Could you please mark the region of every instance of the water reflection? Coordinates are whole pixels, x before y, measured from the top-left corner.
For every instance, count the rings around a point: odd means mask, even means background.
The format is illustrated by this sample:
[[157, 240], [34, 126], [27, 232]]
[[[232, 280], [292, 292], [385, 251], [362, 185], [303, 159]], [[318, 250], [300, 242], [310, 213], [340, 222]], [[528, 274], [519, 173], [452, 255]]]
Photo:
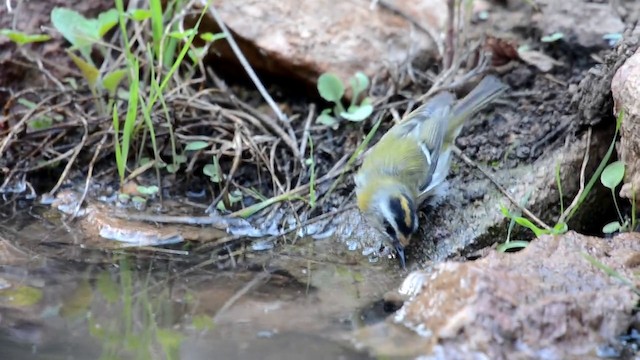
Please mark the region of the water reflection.
[[301, 242], [294, 246], [286, 246], [273, 253], [254, 254], [236, 270], [220, 270], [214, 264], [200, 266], [207, 255], [168, 258], [131, 253], [125, 254], [85, 249], [77, 246], [77, 235], [70, 242], [68, 230], [39, 228], [33, 223], [19, 229], [0, 227], [0, 259], [8, 259], [0, 264], [0, 359], [335, 359], [368, 359], [349, 346], [350, 331], [364, 321], [376, 321], [386, 314], [367, 308], [399, 281], [385, 268], [365, 263], [349, 265], [344, 256], [353, 256], [329, 240]]

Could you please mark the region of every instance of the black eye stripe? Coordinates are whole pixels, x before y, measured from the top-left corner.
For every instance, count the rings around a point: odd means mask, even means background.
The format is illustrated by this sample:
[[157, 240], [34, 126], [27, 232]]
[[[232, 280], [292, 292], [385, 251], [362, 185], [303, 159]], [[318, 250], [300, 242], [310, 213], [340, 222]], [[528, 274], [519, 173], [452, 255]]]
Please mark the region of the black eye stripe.
[[391, 198], [389, 204], [391, 212], [393, 215], [399, 232], [405, 236], [405, 237], [411, 235], [415, 230], [417, 226], [417, 222], [416, 222], [414, 202], [410, 199], [406, 197], [402, 197], [398, 198]]
[[383, 225], [386, 233], [393, 238], [397, 237], [396, 236], [396, 232], [392, 225], [385, 219], [383, 222]]

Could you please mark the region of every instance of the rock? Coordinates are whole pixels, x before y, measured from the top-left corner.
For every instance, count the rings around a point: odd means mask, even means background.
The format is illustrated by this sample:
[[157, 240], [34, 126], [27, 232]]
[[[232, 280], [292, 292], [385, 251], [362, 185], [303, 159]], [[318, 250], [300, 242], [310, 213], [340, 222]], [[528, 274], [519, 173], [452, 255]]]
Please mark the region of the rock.
[[609, 45], [602, 36], [613, 33], [622, 33], [625, 27], [623, 22], [611, 6], [607, 3], [597, 3], [580, 0], [566, 0], [562, 1], [552, 0], [541, 0], [536, 2], [541, 11], [533, 16], [533, 21], [543, 35], [550, 35], [557, 32], [563, 33], [565, 38], [586, 48], [603, 48]]
[[579, 114], [577, 121], [579, 126], [591, 126], [599, 123], [604, 119], [611, 119], [613, 103], [609, 91], [611, 88], [613, 76], [616, 72], [628, 58], [634, 54], [640, 43], [640, 25], [634, 29], [630, 29], [625, 32], [623, 40], [613, 51], [605, 56], [603, 64], [599, 64], [590, 69], [581, 81], [579, 86], [573, 93], [571, 104], [571, 108], [575, 109]]
[[571, 232], [561, 236], [544, 236], [531, 242], [527, 248], [515, 254], [492, 252], [486, 257], [473, 262], [447, 262], [437, 265], [432, 272], [415, 272], [404, 281], [423, 283], [421, 287], [414, 284], [402, 284], [402, 289], [413, 289], [415, 293], [396, 314], [382, 323], [359, 330], [356, 336], [357, 342], [383, 357], [411, 357], [425, 354], [429, 358], [456, 359], [486, 358], [495, 359], [525, 359], [536, 358], [559, 359], [595, 355], [598, 347], [626, 332], [634, 320], [634, 312], [640, 296], [633, 289], [589, 262], [585, 256], [590, 256], [618, 273], [624, 278], [633, 281], [640, 255], [640, 235], [633, 233], [622, 234], [611, 240], [584, 236]]
[[640, 190], [640, 164], [637, 160], [640, 154], [640, 50], [637, 50], [616, 72], [611, 83], [611, 89], [614, 102], [614, 114], [618, 114], [623, 109], [625, 114], [620, 129], [620, 145], [618, 148], [618, 153], [621, 160], [625, 163], [626, 167], [624, 183], [620, 192], [620, 196], [631, 199], [634, 195], [634, 191]]
[[[416, 56], [437, 56], [436, 46], [430, 36], [415, 27], [407, 20], [379, 4], [371, 8], [369, 1], [339, 1], [324, 0], [310, 1], [253, 0], [233, 1], [225, 0], [214, 3], [253, 67], [257, 70], [282, 78], [300, 80], [309, 84], [315, 84], [318, 76], [327, 71], [335, 72], [344, 82], [357, 71], [362, 71], [370, 77], [382, 75], [390, 68], [395, 68], [410, 61]], [[446, 0], [427, 0], [418, 2], [405, 0], [392, 1], [394, 7], [411, 16], [424, 27], [432, 29], [434, 34], [441, 34], [446, 18]], [[224, 60], [236, 63], [236, 58], [225, 41], [220, 41], [211, 49]], [[201, 31], [218, 31], [215, 20], [205, 17]]]

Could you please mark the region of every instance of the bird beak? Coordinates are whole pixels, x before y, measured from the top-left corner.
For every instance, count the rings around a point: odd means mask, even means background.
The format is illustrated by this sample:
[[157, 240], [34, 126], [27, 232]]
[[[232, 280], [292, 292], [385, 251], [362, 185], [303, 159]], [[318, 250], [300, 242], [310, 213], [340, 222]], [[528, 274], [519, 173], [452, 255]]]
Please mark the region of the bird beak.
[[406, 237], [400, 234], [399, 235], [401, 236], [396, 236], [393, 242], [394, 247], [398, 256], [400, 263], [404, 271], [405, 269], [406, 271], [406, 261], [404, 248], [409, 245], [410, 239], [408, 236]]
[[404, 248], [398, 241], [395, 245], [395, 249], [399, 259], [401, 265], [403, 270], [406, 270], [406, 262], [405, 257]]

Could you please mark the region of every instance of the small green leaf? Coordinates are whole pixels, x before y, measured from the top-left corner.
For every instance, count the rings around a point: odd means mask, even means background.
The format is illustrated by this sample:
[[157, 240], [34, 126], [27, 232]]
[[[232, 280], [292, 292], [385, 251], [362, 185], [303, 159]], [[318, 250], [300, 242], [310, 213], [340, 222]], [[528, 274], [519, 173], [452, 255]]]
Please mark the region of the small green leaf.
[[517, 216], [512, 214], [505, 206], [501, 204], [500, 209], [504, 216], [511, 219], [518, 224], [533, 231], [536, 237], [549, 233], [548, 231], [541, 229], [534, 224], [529, 220], [523, 217]]
[[185, 151], [193, 151], [200, 150], [206, 148], [210, 146], [208, 142], [204, 141], [195, 141], [188, 143], [185, 147]]
[[68, 55], [70, 56], [72, 60], [81, 71], [83, 75], [89, 84], [91, 88], [95, 88], [99, 75], [99, 70], [93, 65], [87, 62], [83, 59], [72, 52], [67, 50]]
[[610, 234], [620, 230], [621, 228], [621, 224], [617, 221], [606, 224], [601, 231], [606, 234]]
[[176, 155], [174, 158], [174, 162], [179, 164], [186, 163], [187, 159], [188, 158], [184, 155]]
[[624, 163], [622, 161], [618, 160], [606, 166], [604, 170], [602, 171], [600, 179], [602, 184], [609, 189], [614, 190], [622, 181], [624, 177], [625, 167]]
[[169, 33], [168, 35], [173, 38], [180, 40], [186, 39], [196, 32], [196, 30], [194, 29], [187, 29], [189, 30], [181, 31], [174, 31]]
[[226, 34], [222, 33], [216, 33], [206, 32], [199, 35], [201, 39], [207, 42], [214, 42], [214, 41], [222, 39], [226, 37]]
[[320, 114], [315, 122], [325, 125], [329, 126], [334, 129], [334, 130], [338, 128], [338, 124], [339, 124], [337, 119], [327, 114]]
[[217, 160], [217, 159], [214, 155], [213, 159], [213, 163], [205, 165], [203, 169], [203, 173], [208, 176], [209, 176], [210, 180], [215, 183], [219, 183], [222, 179], [221, 178], [219, 166]]
[[105, 75], [102, 80], [102, 84], [104, 88], [108, 91], [110, 95], [114, 95], [119, 84], [126, 74], [126, 69], [120, 69], [111, 72]]
[[547, 233], [545, 230], [541, 229], [534, 224], [529, 220], [523, 217], [514, 217], [513, 219], [516, 223], [533, 231], [535, 236], [538, 237]]
[[568, 226], [566, 223], [562, 222], [556, 224], [553, 229], [554, 230], [554, 234], [562, 234], [567, 232], [568, 230]]
[[356, 98], [361, 93], [369, 87], [369, 78], [362, 72], [358, 72], [351, 78], [350, 79], [350, 84], [352, 88], [353, 93], [353, 97]]
[[179, 170], [180, 166], [178, 165], [171, 164], [167, 164], [166, 166], [166, 170], [170, 173], [175, 173]]
[[96, 21], [98, 25], [98, 37], [101, 38], [119, 22], [119, 17], [117, 9], [111, 9], [99, 14], [99, 15]]
[[243, 195], [241, 191], [237, 190], [235, 190], [229, 193], [229, 201], [232, 205], [233, 204], [240, 202], [243, 198]]
[[19, 45], [22, 45], [30, 43], [49, 41], [51, 38], [48, 34], [29, 34], [9, 29], [0, 29], [0, 35], [8, 37], [10, 40]]
[[205, 50], [207, 50], [203, 47], [199, 48], [193, 48], [189, 49], [188, 54], [193, 63], [195, 64], [206, 55]]
[[562, 39], [564, 36], [565, 35], [561, 32], [556, 32], [552, 34], [547, 36], [543, 36], [540, 40], [542, 41], [540, 42], [547, 42], [545, 43], [555, 42]]
[[354, 111], [344, 112], [340, 114], [341, 117], [349, 121], [358, 122], [362, 121], [372, 114], [373, 110], [373, 105], [362, 105], [364, 106], [355, 107]]
[[134, 196], [131, 198], [132, 202], [139, 204], [143, 204], [146, 203], [147, 200], [144, 198], [140, 196]]
[[156, 185], [148, 186], [138, 185], [137, 187], [137, 191], [142, 194], [145, 195], [154, 195], [158, 193], [159, 191], [158, 185], [157, 187]]
[[131, 18], [136, 21], [143, 21], [150, 18], [151, 16], [151, 11], [146, 9], [134, 9], [129, 12]]
[[51, 13], [51, 20], [55, 28], [76, 48], [80, 49], [83, 56], [87, 57], [91, 45], [98, 41], [111, 29], [118, 23], [118, 13], [116, 9], [111, 9], [100, 14], [97, 19], [87, 19], [81, 14], [74, 10], [65, 8], [54, 8]]
[[342, 81], [335, 75], [331, 73], [323, 73], [318, 79], [317, 88], [321, 97], [328, 101], [333, 102], [339, 102], [344, 94], [344, 87]]
[[497, 246], [496, 250], [500, 252], [506, 252], [513, 249], [519, 249], [526, 248], [530, 242], [526, 241], [518, 240], [513, 240], [515, 241], [511, 241], [504, 243], [503, 243]]

